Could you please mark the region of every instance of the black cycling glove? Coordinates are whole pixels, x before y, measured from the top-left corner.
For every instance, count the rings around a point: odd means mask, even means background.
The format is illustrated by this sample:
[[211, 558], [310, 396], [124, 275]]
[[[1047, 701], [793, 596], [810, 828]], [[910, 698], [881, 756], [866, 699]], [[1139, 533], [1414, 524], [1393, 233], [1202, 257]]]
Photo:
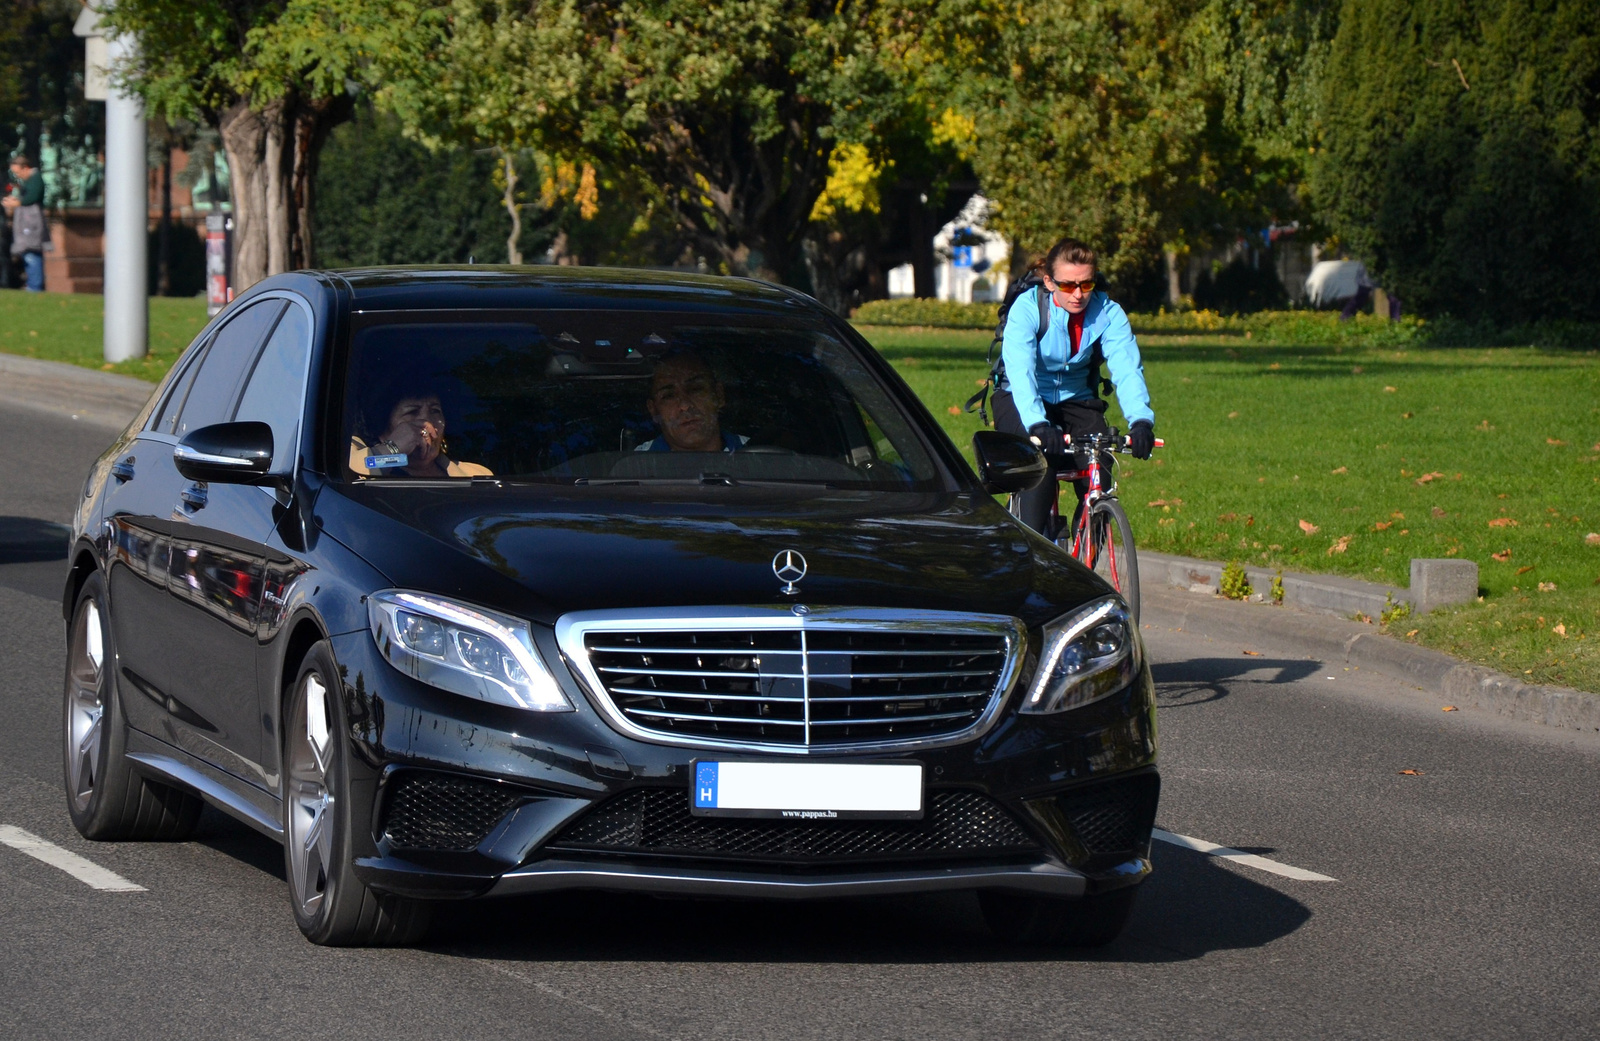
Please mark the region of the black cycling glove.
[[1065, 442], [1062, 432], [1048, 422], [1035, 424], [1027, 429], [1030, 436], [1039, 442], [1042, 451], [1048, 456], [1059, 457], [1065, 453]]
[[1147, 420], [1137, 420], [1131, 426], [1129, 437], [1131, 453], [1137, 459], [1146, 460], [1151, 457], [1154, 445], [1153, 425]]

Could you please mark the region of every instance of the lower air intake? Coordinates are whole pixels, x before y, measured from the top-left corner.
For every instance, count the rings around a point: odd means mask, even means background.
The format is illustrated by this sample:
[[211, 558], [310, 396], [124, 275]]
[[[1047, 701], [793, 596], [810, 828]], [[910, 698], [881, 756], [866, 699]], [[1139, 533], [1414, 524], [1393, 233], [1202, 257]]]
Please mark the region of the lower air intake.
[[999, 856], [1037, 852], [1041, 848], [1003, 807], [985, 795], [969, 791], [936, 791], [929, 793], [924, 820], [785, 821], [700, 817], [690, 813], [688, 792], [682, 788], [636, 789], [614, 797], [566, 829], [547, 848], [697, 858], [816, 864], [913, 858]]
[[418, 850], [466, 852], [475, 849], [523, 796], [501, 784], [451, 775], [407, 771], [392, 782], [385, 827], [385, 837], [397, 847]]

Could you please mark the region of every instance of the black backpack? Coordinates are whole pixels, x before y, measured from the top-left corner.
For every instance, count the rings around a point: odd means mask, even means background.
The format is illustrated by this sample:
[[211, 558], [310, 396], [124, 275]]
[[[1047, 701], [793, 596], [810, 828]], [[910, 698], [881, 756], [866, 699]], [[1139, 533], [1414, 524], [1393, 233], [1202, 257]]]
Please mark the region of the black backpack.
[[[990, 426], [985, 402], [991, 389], [998, 390], [1005, 378], [1003, 358], [1000, 351], [1009, 312], [1019, 297], [1037, 287], [1042, 289], [1043, 280], [1037, 271], [1030, 269], [1010, 285], [998, 311], [998, 321], [988, 350], [989, 377], [979, 391], [966, 401], [965, 412], [978, 411], [983, 426]], [[1110, 381], [1100, 377], [1100, 367], [1104, 359], [1099, 339], [1090, 346], [1091, 353], [1088, 384], [1097, 400], [1114, 389]], [[1039, 320], [1035, 343], [1036, 352], [1048, 328], [1049, 295], [1041, 291], [1035, 294], [1039, 312]]]

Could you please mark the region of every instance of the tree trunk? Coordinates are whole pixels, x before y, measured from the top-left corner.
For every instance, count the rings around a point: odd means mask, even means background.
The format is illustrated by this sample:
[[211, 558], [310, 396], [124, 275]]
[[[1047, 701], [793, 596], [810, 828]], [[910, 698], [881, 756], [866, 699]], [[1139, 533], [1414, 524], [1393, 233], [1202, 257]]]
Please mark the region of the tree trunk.
[[507, 241], [508, 263], [512, 265], [520, 265], [524, 262], [519, 246], [522, 229], [520, 210], [522, 206], [515, 201], [515, 190], [518, 183], [518, 177], [510, 151], [502, 150], [501, 156], [504, 167], [505, 189], [503, 199], [504, 205], [511, 219], [511, 230]]
[[1164, 252], [1167, 282], [1167, 305], [1175, 310], [1180, 306], [1182, 293], [1178, 257], [1175, 250], [1168, 248]]
[[233, 288], [236, 295], [269, 275], [311, 266], [314, 261], [312, 225], [314, 179], [320, 151], [329, 130], [348, 116], [349, 104], [344, 98], [308, 103], [292, 97], [271, 102], [258, 111], [241, 101], [221, 115], [218, 127], [231, 171], [234, 226]]

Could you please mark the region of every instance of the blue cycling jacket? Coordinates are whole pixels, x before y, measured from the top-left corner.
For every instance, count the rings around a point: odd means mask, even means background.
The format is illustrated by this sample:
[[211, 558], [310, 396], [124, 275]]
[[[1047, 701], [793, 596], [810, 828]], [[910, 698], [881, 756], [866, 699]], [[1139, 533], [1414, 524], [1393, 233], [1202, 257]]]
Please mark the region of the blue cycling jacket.
[[1078, 356], [1070, 358], [1069, 312], [1051, 301], [1048, 307], [1049, 328], [1035, 350], [1039, 320], [1038, 295], [1044, 287], [1037, 287], [1016, 299], [1008, 313], [1001, 346], [1006, 378], [999, 389], [1010, 390], [1025, 428], [1047, 421], [1043, 404], [1095, 398], [1095, 390], [1089, 386], [1088, 373], [1093, 344], [1098, 340], [1123, 413], [1129, 424], [1141, 419], [1155, 424], [1138, 346], [1125, 311], [1102, 292], [1093, 292], [1086, 312]]

